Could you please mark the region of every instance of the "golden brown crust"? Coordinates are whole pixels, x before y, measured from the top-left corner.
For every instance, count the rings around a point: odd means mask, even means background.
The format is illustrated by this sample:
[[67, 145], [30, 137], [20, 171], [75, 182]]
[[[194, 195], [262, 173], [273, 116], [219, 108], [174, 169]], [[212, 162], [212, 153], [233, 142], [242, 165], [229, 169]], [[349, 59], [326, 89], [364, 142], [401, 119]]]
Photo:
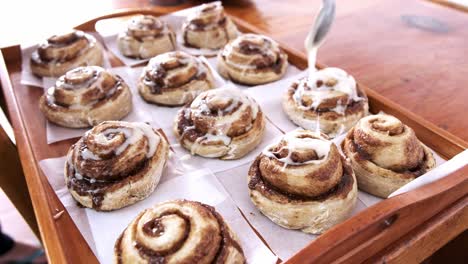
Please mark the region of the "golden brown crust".
[[297, 80], [292, 84], [284, 95], [282, 101], [283, 109], [290, 119], [296, 124], [306, 129], [315, 131], [317, 130], [331, 137], [334, 137], [347, 131], [358, 122], [357, 121], [368, 114], [368, 100], [366, 95], [362, 89], [361, 90], [352, 77], [342, 70], [337, 68], [327, 68], [319, 70], [313, 75]]
[[140, 94], [146, 101], [160, 105], [173, 106], [179, 106], [190, 102], [199, 94], [204, 91], [214, 88], [215, 84], [213, 74], [207, 64], [198, 58], [190, 55], [184, 52], [176, 51], [178, 52], [171, 52], [159, 55], [153, 58], [144, 69], [138, 83], [138, 89]]
[[114, 246], [115, 262], [120, 264], [131, 263], [238, 263], [246, 263], [242, 249], [236, 237], [232, 232], [220, 214], [211, 206], [197, 202], [185, 200], [175, 200], [158, 204], [151, 208], [145, 210], [136, 217], [123, 232]]
[[218, 71], [223, 77], [238, 83], [248, 85], [255, 85], [267, 83], [278, 80], [284, 76], [288, 65], [288, 58], [287, 54], [283, 52], [275, 41], [263, 35], [247, 34], [243, 34], [226, 45], [222, 51], [218, 53]]
[[46, 93], [40, 98], [39, 105], [40, 109], [49, 121], [65, 127], [79, 128], [92, 126], [107, 120], [118, 120], [123, 118], [129, 114], [132, 108], [132, 95], [129, 88], [123, 79], [110, 73], [102, 68], [97, 66], [89, 66], [85, 67], [80, 67], [69, 71], [64, 75], [59, 78], [54, 86], [49, 88]]
[[178, 112], [174, 125], [174, 131], [182, 146], [189, 150], [193, 154], [200, 155], [206, 157], [226, 159], [237, 159], [242, 157], [255, 148], [261, 141], [265, 127], [265, 119], [263, 114], [257, 103], [251, 98], [241, 92], [240, 90], [232, 88], [220, 88], [201, 93], [190, 105], [187, 105]]
[[357, 195], [357, 189], [353, 171], [348, 163], [339, 153], [335, 145], [318, 134], [305, 130], [299, 130], [288, 133], [278, 144], [273, 144], [265, 149], [256, 159], [251, 166], [248, 175], [248, 185], [251, 199], [258, 209], [278, 225], [292, 229], [298, 229], [308, 233], [321, 233], [345, 219], [354, 207]]
[[75, 144], [71, 147], [67, 155], [67, 161], [65, 165], [65, 182], [73, 197], [82, 205], [96, 210], [107, 211], [118, 209], [127, 206], [145, 198], [152, 192], [158, 183], [163, 169], [167, 161], [169, 153], [169, 146], [163, 136], [144, 123], [132, 123], [120, 121], [108, 121], [100, 124], [89, 131]]
[[43, 77], [49, 76], [54, 77], [58, 77], [64, 74], [68, 71], [80, 66], [94, 65], [99, 66], [103, 66], [103, 54], [102, 47], [92, 35], [79, 31], [74, 31], [61, 35], [55, 35], [51, 37], [44, 43], [40, 44], [37, 50], [32, 54], [30, 62], [31, 71], [36, 75]]
[[191, 15], [188, 17], [186, 22], [182, 26], [184, 45], [195, 48], [220, 49], [231, 40], [238, 36], [238, 31], [235, 25], [230, 18], [225, 15], [221, 3], [212, 3], [208, 4], [204, 4]]
[[172, 51], [176, 49], [176, 44], [175, 35], [171, 28], [163, 21], [154, 16], [148, 15], [141, 15], [132, 17], [127, 26], [126, 30], [118, 35], [117, 42], [119, 50], [124, 56], [139, 59], [147, 59], [166, 52]]
[[374, 115], [361, 119], [355, 127], [349, 131], [345, 139], [342, 143], [342, 148], [345, 155], [350, 159], [357, 178], [359, 188], [367, 192], [380, 197], [385, 198], [391, 193], [407, 183], [425, 173], [435, 167], [435, 161], [430, 150], [416, 138], [413, 130], [394, 117], [389, 115], [380, 114]]

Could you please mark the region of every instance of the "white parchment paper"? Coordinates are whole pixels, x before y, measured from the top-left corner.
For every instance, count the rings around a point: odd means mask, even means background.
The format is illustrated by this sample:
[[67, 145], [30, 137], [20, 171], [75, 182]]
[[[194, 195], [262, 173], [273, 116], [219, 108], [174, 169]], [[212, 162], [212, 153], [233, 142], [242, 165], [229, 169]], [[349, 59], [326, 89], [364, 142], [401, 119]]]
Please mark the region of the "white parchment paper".
[[42, 160], [39, 164], [54, 190], [91, 248], [101, 263], [112, 263], [114, 245], [117, 238], [129, 223], [143, 210], [161, 202], [176, 199], [187, 199], [202, 202], [214, 206], [238, 236], [243, 249], [249, 263], [275, 263], [277, 258], [263, 243], [257, 236], [242, 216], [229, 196], [213, 174], [208, 169], [196, 170], [188, 173], [179, 171], [172, 158], [163, 173], [161, 180], [154, 193], [146, 199], [128, 207], [111, 212], [99, 212], [89, 209], [78, 207], [65, 186], [63, 176], [63, 169], [66, 157]]

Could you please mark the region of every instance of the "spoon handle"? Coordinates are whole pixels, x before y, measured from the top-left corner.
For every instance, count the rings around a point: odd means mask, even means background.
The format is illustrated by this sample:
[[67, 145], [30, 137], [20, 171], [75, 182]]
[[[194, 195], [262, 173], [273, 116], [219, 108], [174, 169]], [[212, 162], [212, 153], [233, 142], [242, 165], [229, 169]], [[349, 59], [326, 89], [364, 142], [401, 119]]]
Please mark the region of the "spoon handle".
[[313, 25], [306, 38], [305, 42], [305, 46], [308, 56], [309, 74], [313, 74], [316, 70], [316, 60], [318, 47], [321, 45], [330, 29], [332, 24], [335, 17], [335, 0], [323, 0], [321, 8], [317, 16]]

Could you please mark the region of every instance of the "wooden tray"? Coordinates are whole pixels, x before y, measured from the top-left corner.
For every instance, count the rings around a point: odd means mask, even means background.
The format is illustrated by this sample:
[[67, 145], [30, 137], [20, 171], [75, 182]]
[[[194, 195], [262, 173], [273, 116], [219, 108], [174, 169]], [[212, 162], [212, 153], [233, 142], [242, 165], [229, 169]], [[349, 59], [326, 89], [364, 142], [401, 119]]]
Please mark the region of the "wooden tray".
[[[427, 225], [428, 220], [443, 219], [447, 211], [468, 204], [468, 165], [448, 177], [410, 192], [383, 201], [365, 210], [320, 236], [290, 259], [287, 263], [329, 263], [334, 261], [361, 262], [367, 260], [378, 259], [383, 256], [396, 260], [402, 254], [396, 254], [402, 247], [398, 245], [409, 236], [420, 234], [420, 225]], [[50, 263], [97, 263], [97, 260], [66, 211], [59, 218], [57, 213], [64, 209], [39, 167], [37, 162], [43, 159], [63, 156], [76, 138], [47, 145], [46, 140], [45, 118], [38, 110], [38, 100], [43, 91], [39, 88], [28, 87], [20, 84], [21, 70], [21, 51], [19, 45], [1, 49], [0, 58], [0, 76], [10, 119], [14, 128], [19, 153], [46, 252]], [[449, 159], [467, 148], [468, 144], [415, 115], [376, 93], [361, 83], [369, 98], [370, 110], [374, 113], [381, 111], [394, 115], [414, 129], [419, 139], [443, 157]], [[165, 15], [160, 8], [132, 9], [123, 10], [91, 20], [76, 27], [81, 30], [94, 31], [96, 22], [103, 19], [139, 14]], [[307, 67], [306, 55], [280, 44], [288, 54], [290, 63], [303, 70]], [[239, 19], [231, 17], [241, 31], [264, 34], [261, 30]], [[462, 231], [445, 234], [437, 240], [439, 247]], [[405, 243], [404, 247], [408, 250], [418, 246], [418, 241]], [[111, 55], [111, 65], [116, 66], [123, 65]], [[421, 256], [410, 256], [416, 261], [422, 261]]]

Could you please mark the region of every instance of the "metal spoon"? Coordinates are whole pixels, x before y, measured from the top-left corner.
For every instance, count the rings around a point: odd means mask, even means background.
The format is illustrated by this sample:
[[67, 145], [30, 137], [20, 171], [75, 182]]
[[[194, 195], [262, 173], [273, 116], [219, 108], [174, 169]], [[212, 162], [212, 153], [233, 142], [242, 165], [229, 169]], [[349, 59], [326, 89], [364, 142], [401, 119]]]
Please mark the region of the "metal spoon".
[[308, 56], [309, 75], [314, 73], [316, 70], [316, 60], [318, 47], [322, 44], [325, 38], [330, 29], [335, 17], [335, 0], [323, 0], [321, 8], [316, 18], [313, 26], [307, 36], [305, 40], [305, 46]]

